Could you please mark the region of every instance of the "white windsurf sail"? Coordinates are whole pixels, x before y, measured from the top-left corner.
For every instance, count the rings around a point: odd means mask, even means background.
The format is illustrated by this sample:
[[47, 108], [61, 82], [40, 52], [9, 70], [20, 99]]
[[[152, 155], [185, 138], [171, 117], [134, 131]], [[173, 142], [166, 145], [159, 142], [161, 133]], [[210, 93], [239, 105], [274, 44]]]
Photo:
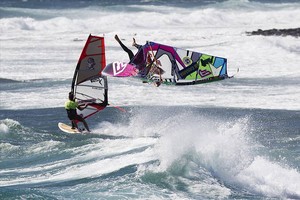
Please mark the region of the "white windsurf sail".
[[155, 81], [161, 78], [164, 84], [186, 85], [204, 83], [218, 80], [222, 80], [229, 77], [227, 73], [227, 59], [225, 58], [219, 57], [174, 47], [153, 42], [148, 42], [141, 47], [133, 59], [129, 63], [137, 68], [139, 72], [137, 75], [149, 81]]
[[110, 76], [121, 77], [130, 77], [130, 76], [142, 78], [144, 82], [159, 82], [170, 85], [187, 85], [204, 83], [221, 80], [228, 78], [232, 78], [227, 73], [227, 59], [222, 57], [214, 56], [198, 52], [178, 48], [153, 42], [147, 42], [146, 44], [140, 47], [138, 51], [129, 63], [114, 62], [106, 66], [102, 73]]
[[102, 76], [102, 71], [106, 64], [105, 53], [105, 46], [103, 37], [89, 35], [89, 36], [83, 49], [76, 68], [75, 71], [72, 83], [72, 87], [71, 89], [75, 97], [79, 104], [87, 104], [88, 106], [83, 111], [77, 110], [77, 113], [84, 118], [88, 118], [99, 111], [104, 109], [108, 104], [108, 85], [106, 76]]

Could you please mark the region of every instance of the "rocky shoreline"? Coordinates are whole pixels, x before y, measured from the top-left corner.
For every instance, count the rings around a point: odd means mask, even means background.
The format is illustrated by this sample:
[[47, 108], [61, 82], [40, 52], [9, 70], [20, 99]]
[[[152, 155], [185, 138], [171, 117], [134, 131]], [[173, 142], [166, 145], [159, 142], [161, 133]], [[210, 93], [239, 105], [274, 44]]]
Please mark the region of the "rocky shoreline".
[[300, 35], [300, 28], [295, 28], [291, 29], [272, 29], [266, 30], [258, 29], [257, 31], [247, 32], [245, 32], [249, 35], [255, 35], [272, 36], [290, 36], [299, 37]]

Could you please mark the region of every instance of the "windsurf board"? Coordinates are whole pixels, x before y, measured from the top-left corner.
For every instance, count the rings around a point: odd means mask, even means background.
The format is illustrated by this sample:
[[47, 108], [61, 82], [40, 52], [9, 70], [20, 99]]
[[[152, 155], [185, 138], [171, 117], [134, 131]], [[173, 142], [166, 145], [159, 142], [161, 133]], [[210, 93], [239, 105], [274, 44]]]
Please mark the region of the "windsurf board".
[[61, 122], [59, 122], [58, 125], [59, 129], [64, 132], [69, 133], [76, 133], [74, 134], [79, 133], [86, 133], [88, 132], [84, 130], [82, 131], [75, 128], [76, 129], [72, 129], [72, 127], [68, 125]]

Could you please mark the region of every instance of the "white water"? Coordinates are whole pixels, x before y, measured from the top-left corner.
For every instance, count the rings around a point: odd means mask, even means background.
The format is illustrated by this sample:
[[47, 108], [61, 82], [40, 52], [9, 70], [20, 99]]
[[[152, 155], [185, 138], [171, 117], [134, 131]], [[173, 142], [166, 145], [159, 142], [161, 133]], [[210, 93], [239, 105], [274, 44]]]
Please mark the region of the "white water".
[[[178, 87], [168, 86], [155, 87], [134, 79], [109, 78], [109, 100], [112, 105], [129, 106], [152, 105], [177, 105], [201, 107], [231, 107], [300, 110], [300, 89], [299, 85], [300, 71], [300, 39], [292, 37], [280, 37], [246, 36], [245, 31], [274, 28], [293, 28], [300, 27], [300, 4], [261, 5], [256, 3], [229, 1], [214, 8], [204, 7], [191, 9], [167, 7], [147, 7], [137, 6], [121, 7], [56, 10], [47, 10], [15, 9], [16, 12], [28, 13], [28, 17], [0, 18], [0, 78], [16, 80], [21, 82], [9, 84], [12, 89], [0, 87], [0, 109], [24, 109], [62, 107], [70, 88], [71, 80], [78, 59], [88, 34], [105, 35], [107, 63], [117, 60], [126, 61], [129, 57], [120, 48], [114, 38], [115, 33], [125, 39], [124, 43], [130, 45], [134, 36], [140, 44], [148, 40], [228, 58], [228, 67], [229, 75], [235, 74], [238, 67], [240, 71], [235, 78], [210, 84]], [[49, 140], [38, 142], [29, 148], [17, 144], [1, 143], [0, 148], [1, 156], [9, 156], [19, 152], [33, 156], [43, 156], [62, 152], [69, 156], [50, 162], [29, 165], [24, 167], [1, 169], [2, 175], [12, 174], [11, 178], [1, 179], [0, 186], [12, 186], [66, 182], [79, 179], [99, 177], [132, 165], [138, 165], [138, 173], [142, 176], [148, 172], [169, 172], [175, 169], [186, 168], [186, 172], [178, 175], [179, 179], [187, 185], [189, 192], [216, 199], [230, 197], [233, 187], [242, 193], [244, 189], [266, 197], [285, 198], [300, 198], [300, 173], [295, 169], [262, 155], [258, 152], [263, 147], [253, 138], [249, 124], [251, 120], [246, 117], [235, 121], [217, 120], [190, 113], [169, 115], [158, 110], [148, 112], [138, 113], [129, 119], [129, 123], [110, 123], [104, 122], [94, 129], [96, 134], [126, 136], [122, 139], [106, 140], [91, 138], [86, 144], [70, 147], [70, 142]], [[157, 190], [152, 184], [135, 187], [137, 183], [127, 182], [124, 186], [107, 181], [94, 187], [98, 190], [111, 184], [113, 189], [106, 191], [110, 197], [121, 193], [122, 187], [135, 188], [137, 194], [159, 197]], [[11, 119], [0, 121], [0, 137], [5, 138], [11, 135], [14, 126], [27, 126]], [[71, 195], [79, 194], [85, 187], [93, 191], [92, 183], [68, 188]], [[166, 191], [171, 199], [183, 199], [180, 193]], [[144, 164], [159, 159], [158, 163]], [[161, 200], [165, 197], [162, 193]]]
[[[269, 150], [260, 144], [253, 135], [252, 129], [255, 125], [250, 116], [233, 120], [209, 116], [199, 113], [200, 109], [193, 112], [194, 108], [175, 110], [169, 109], [166, 113], [158, 108], [145, 110], [138, 112], [133, 109], [133, 115], [124, 121], [120, 119], [113, 123], [103, 121], [92, 130], [94, 134], [115, 136], [117, 138], [109, 139], [84, 136], [76, 142], [76, 136], [70, 136], [71, 141], [62, 141], [50, 140], [38, 142], [28, 147], [6, 143], [0, 144], [0, 151], [7, 156], [12, 155], [17, 152], [34, 157], [47, 156], [52, 157], [59, 155], [56, 160], [22, 166], [17, 165], [11, 168], [5, 168], [0, 171], [0, 175], [7, 176], [11, 174], [10, 179], [1, 179], [0, 186], [25, 186], [61, 183], [88, 178], [95, 178], [119, 171], [126, 167], [133, 165], [138, 165], [137, 177], [142, 176], [148, 173], [169, 172], [171, 176], [167, 183], [176, 185], [173, 179], [180, 179], [193, 195], [200, 194], [210, 198], [226, 198], [232, 195], [233, 188], [241, 193], [245, 190], [258, 195], [279, 198], [300, 198], [300, 172], [282, 163], [274, 161], [261, 153]], [[1, 137], [12, 134], [11, 130], [16, 126], [22, 126], [19, 122], [12, 120], [1, 120], [0, 125]], [[141, 186], [132, 186], [133, 182], [128, 182], [128, 187], [136, 187], [141, 189], [140, 193], [149, 191]], [[182, 199], [180, 193], [174, 192], [174, 199]], [[150, 191], [153, 196], [158, 189], [152, 187]], [[104, 182], [104, 187], [112, 183]], [[82, 144], [75, 144], [82, 141]]]
[[[180, 168], [185, 168], [185, 173], [181, 174], [181, 180], [188, 185], [189, 190], [198, 193], [205, 193], [209, 184], [209, 190], [215, 190], [209, 194], [214, 194], [216, 198], [229, 196], [232, 192], [228, 188], [229, 185], [240, 188], [246, 188], [253, 193], [271, 197], [300, 198], [300, 174], [297, 170], [280, 163], [272, 161], [268, 157], [260, 155], [259, 150], [263, 148], [254, 138], [250, 126], [251, 120], [248, 118], [241, 118], [235, 121], [226, 121], [203, 116], [198, 116], [192, 113], [186, 112], [185, 114], [179, 113], [168, 116], [169, 117], [159, 115], [163, 114], [158, 111], [148, 111], [148, 112], [135, 115], [130, 121], [134, 122], [135, 126], [102, 124], [102, 130], [122, 135], [127, 134], [133, 138], [137, 137], [150, 145], [155, 144], [149, 148], [142, 156], [148, 156], [149, 161], [154, 158], [159, 159], [160, 163], [145, 167], [143, 166], [139, 167], [140, 173], [151, 172], [162, 172], [176, 170], [181, 171]], [[147, 141], [140, 136], [154, 136], [159, 132], [160, 137], [156, 139]], [[161, 116], [155, 118], [148, 117], [153, 115]], [[221, 184], [216, 179], [222, 180]], [[191, 184], [191, 180], [196, 180], [192, 183]]]
[[[280, 109], [300, 110], [300, 105], [298, 101], [300, 92], [299, 82], [300, 72], [298, 65], [300, 61], [300, 40], [291, 36], [279, 37], [247, 36], [245, 32], [259, 29], [280, 28], [292, 28], [300, 26], [300, 8], [299, 4], [264, 5], [239, 2], [235, 8], [231, 7], [234, 2], [230, 1], [213, 8], [206, 7], [189, 9], [182, 8], [130, 6], [126, 8], [137, 12], [128, 12], [121, 7], [92, 8], [60, 10], [47, 10], [13, 9], [26, 13], [30, 16], [34, 15], [36, 18], [26, 17], [4, 18], [0, 19], [1, 47], [0, 51], [1, 57], [0, 78], [24, 81], [39, 79], [50, 79], [49, 83], [41, 88], [43, 81], [35, 83], [35, 87], [29, 87], [25, 85], [19, 89], [11, 91], [0, 91], [1, 109], [12, 109], [58, 107], [62, 106], [68, 92], [75, 67], [85, 41], [89, 34], [104, 35], [106, 40], [106, 52], [107, 64], [116, 60], [127, 61], [129, 56], [121, 50], [114, 38], [115, 33], [125, 39], [124, 44], [131, 46], [133, 36], [141, 43], [150, 40], [166, 44], [228, 58], [228, 75], [234, 75], [239, 67], [240, 71], [235, 78], [221, 82], [204, 85], [177, 87], [164, 86], [157, 88], [147, 84], [142, 84], [140, 80], [126, 78], [122, 79], [109, 77], [110, 95], [111, 104], [124, 105], [185, 105]], [[51, 82], [57, 80], [66, 80], [62, 84], [52, 86]]]

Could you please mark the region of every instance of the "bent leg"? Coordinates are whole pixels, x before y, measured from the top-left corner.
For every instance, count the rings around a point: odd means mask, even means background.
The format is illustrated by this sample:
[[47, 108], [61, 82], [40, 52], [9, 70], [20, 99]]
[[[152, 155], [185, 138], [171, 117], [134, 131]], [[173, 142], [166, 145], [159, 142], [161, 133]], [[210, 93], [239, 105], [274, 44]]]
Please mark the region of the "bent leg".
[[85, 118], [80, 117], [82, 116], [77, 115], [76, 117], [76, 121], [77, 120], [83, 123], [85, 127], [86, 130], [90, 132], [90, 130], [88, 126], [88, 125], [84, 119]]
[[88, 125], [84, 119], [83, 119], [82, 123], [83, 123], [86, 129], [86, 130], [90, 132], [90, 130], [88, 126]]
[[125, 52], [127, 52], [130, 60], [134, 57], [134, 55], [132, 51], [124, 45], [118, 37], [119, 36], [115, 35], [115, 38]]

